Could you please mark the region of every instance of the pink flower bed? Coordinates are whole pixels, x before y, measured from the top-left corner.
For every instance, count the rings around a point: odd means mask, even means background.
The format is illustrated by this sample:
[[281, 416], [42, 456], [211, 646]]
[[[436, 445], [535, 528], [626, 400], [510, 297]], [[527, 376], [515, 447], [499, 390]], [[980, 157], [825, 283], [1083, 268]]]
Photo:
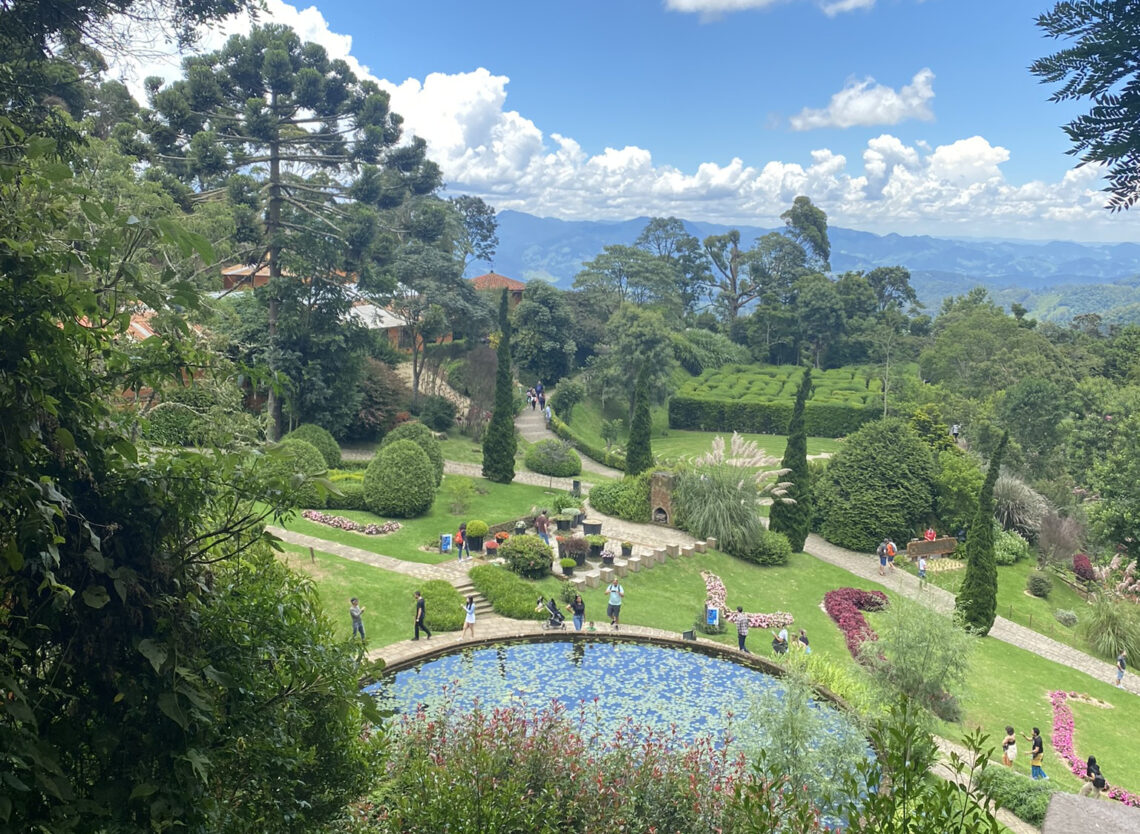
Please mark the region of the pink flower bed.
[[399, 522], [389, 521], [380, 524], [362, 524], [347, 518], [330, 515], [314, 510], [306, 510], [302, 512], [302, 517], [308, 520], [346, 531], [357, 532], [369, 535], [381, 535], [397, 531], [402, 528]]
[[862, 643], [867, 640], [877, 640], [877, 635], [862, 615], [861, 611], [879, 611], [886, 607], [888, 601], [886, 595], [880, 591], [869, 591], [847, 587], [828, 592], [824, 598], [824, 608], [827, 613], [838, 625], [844, 633], [847, 646], [852, 655], [857, 657]]
[[762, 613], [741, 613], [728, 609], [726, 602], [726, 589], [721, 579], [717, 576], [708, 572], [702, 572], [702, 577], [705, 581], [707, 594], [706, 607], [720, 611], [722, 620], [734, 623], [742, 616], [746, 618], [749, 628], [780, 628], [790, 625], [794, 622], [793, 616], [788, 612]]
[[[1076, 754], [1075, 745], [1074, 717], [1067, 701], [1069, 697], [1080, 697], [1077, 692], [1054, 691], [1049, 694], [1053, 709], [1053, 726], [1052, 743], [1054, 748], [1068, 764], [1072, 773], [1080, 778], [1085, 778], [1087, 774], [1087, 763]], [[1112, 787], [1105, 793], [1111, 798], [1133, 807], [1140, 807], [1140, 798], [1121, 788]]]

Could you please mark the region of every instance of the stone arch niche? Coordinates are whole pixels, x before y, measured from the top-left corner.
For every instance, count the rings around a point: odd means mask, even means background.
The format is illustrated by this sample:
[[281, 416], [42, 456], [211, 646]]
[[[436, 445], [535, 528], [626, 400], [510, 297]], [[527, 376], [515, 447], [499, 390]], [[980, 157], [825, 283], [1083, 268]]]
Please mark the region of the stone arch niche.
[[659, 471], [651, 473], [650, 488], [650, 499], [651, 519], [653, 523], [668, 526], [673, 526], [674, 515], [672, 503], [672, 495], [674, 487], [674, 475], [670, 472]]

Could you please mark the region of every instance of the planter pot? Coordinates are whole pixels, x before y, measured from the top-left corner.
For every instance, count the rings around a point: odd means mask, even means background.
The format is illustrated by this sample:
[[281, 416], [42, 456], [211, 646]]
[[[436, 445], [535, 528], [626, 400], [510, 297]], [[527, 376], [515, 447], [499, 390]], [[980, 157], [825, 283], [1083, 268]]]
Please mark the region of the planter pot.
[[575, 553], [574, 558], [578, 567], [583, 567], [586, 563], [586, 552], [582, 551]]
[[570, 531], [572, 528], [572, 519], [565, 519], [560, 518], [556, 519], [557, 531]]
[[583, 530], [585, 535], [600, 535], [601, 533], [602, 522], [598, 521], [583, 521]]
[[574, 568], [568, 568], [564, 567], [562, 570], [563, 574], [567, 577], [572, 577], [574, 570]]
[[632, 546], [621, 545], [621, 554], [623, 558], [629, 558], [632, 554]]
[[602, 562], [604, 566], [612, 566], [614, 562], [614, 557], [610, 554], [606, 554], [602, 556]]
[[578, 526], [582, 524], [584, 520], [584, 513], [580, 511], [576, 513], [574, 523], [573, 521], [574, 526]]
[[525, 522], [520, 521], [515, 524], [514, 533], [517, 535], [524, 535], [527, 528]]
[[498, 546], [498, 542], [488, 542], [486, 546], [486, 555], [490, 558], [494, 558], [497, 554]]
[[480, 536], [469, 536], [467, 539], [468, 548], [473, 552], [478, 552], [483, 550], [484, 542], [484, 537]]
[[602, 558], [602, 549], [605, 545], [590, 545], [589, 558], [596, 560]]

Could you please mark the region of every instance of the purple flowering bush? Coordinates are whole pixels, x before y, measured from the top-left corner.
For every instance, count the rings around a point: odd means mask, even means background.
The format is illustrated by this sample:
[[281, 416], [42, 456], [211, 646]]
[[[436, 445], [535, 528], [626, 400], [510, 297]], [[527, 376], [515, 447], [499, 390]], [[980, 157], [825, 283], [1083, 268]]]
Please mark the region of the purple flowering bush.
[[370, 523], [363, 524], [344, 517], [336, 516], [313, 510], [306, 510], [302, 512], [302, 517], [310, 521], [350, 532], [357, 532], [369, 535], [381, 535], [397, 531], [403, 526], [395, 521], [388, 521], [381, 524]]
[[884, 592], [874, 590], [869, 591], [847, 587], [834, 590], [824, 594], [824, 610], [837, 624], [844, 634], [847, 646], [853, 656], [858, 657], [861, 645], [868, 640], [877, 640], [877, 635], [862, 615], [862, 611], [880, 611], [886, 607], [888, 600]]
[[[1073, 712], [1067, 702], [1069, 698], [1084, 697], [1075, 692], [1054, 691], [1049, 694], [1053, 710], [1052, 744], [1055, 750], [1068, 764], [1072, 773], [1080, 778], [1087, 777], [1087, 762], [1077, 754], [1075, 747], [1075, 733]], [[1140, 807], [1140, 797], [1118, 787], [1110, 787], [1106, 795], [1129, 806]]]

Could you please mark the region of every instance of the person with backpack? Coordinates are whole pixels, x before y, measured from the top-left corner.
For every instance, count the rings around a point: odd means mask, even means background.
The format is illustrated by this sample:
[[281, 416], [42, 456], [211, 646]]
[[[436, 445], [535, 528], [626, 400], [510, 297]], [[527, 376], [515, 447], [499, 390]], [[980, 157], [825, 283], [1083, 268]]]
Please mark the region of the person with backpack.
[[884, 538], [878, 547], [876, 553], [879, 559], [879, 573], [882, 577], [886, 574], [887, 566], [887, 559], [888, 539]]
[[895, 569], [895, 557], [897, 554], [897, 548], [893, 540], [889, 539], [887, 541], [887, 562], [889, 570], [892, 571]]

